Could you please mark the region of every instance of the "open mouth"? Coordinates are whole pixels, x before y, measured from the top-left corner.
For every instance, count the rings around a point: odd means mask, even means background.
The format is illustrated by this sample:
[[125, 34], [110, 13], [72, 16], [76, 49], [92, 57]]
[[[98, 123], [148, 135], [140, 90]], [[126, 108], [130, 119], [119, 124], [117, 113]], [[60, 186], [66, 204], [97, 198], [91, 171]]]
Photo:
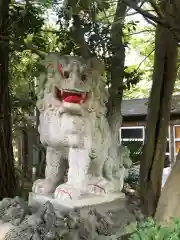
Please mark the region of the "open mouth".
[[88, 94], [87, 92], [83, 92], [72, 90], [63, 90], [56, 87], [55, 88], [55, 95], [58, 100], [71, 103], [82, 104], [87, 100], [87, 96]]

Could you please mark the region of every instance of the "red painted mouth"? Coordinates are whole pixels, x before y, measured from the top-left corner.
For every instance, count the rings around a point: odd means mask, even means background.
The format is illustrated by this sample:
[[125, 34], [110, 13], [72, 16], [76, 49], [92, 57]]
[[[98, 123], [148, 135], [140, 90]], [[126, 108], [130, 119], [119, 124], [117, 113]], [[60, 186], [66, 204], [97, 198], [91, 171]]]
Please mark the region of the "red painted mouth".
[[55, 93], [56, 97], [58, 100], [71, 103], [80, 104], [84, 103], [87, 99], [87, 95], [88, 95], [87, 93], [83, 93], [82, 91], [82, 93], [73, 91], [61, 90], [56, 87], [55, 88]]

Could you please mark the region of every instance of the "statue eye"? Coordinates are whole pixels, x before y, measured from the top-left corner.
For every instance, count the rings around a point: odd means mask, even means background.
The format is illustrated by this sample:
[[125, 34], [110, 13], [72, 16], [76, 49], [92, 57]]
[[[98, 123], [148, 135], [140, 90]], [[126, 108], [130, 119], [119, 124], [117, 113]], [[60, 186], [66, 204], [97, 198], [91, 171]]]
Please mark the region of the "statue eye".
[[64, 71], [64, 76], [67, 80], [69, 77], [69, 72], [68, 71]]
[[87, 77], [84, 73], [81, 77], [81, 80], [84, 81], [88, 78]]

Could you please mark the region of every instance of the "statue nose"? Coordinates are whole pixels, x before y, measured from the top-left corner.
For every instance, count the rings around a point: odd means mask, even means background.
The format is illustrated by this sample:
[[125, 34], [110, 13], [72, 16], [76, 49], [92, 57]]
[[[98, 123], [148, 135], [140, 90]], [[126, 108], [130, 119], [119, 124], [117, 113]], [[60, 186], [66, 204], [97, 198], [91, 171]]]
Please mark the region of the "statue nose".
[[80, 81], [78, 76], [74, 76], [72, 80], [72, 83], [73, 87], [77, 87], [79, 85]]

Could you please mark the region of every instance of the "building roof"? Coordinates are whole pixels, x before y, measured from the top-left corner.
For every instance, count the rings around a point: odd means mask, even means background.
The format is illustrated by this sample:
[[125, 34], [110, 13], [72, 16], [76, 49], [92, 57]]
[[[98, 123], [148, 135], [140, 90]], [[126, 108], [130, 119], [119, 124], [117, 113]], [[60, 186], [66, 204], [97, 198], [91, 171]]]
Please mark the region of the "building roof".
[[[147, 115], [148, 102], [148, 98], [145, 98], [141, 99], [137, 99], [123, 100], [122, 103], [121, 109], [123, 117], [124, 116], [134, 116], [143, 115]], [[177, 96], [173, 96], [172, 100], [171, 109], [171, 114], [175, 113], [177, 114], [179, 113], [180, 115], [180, 95], [175, 95]]]

